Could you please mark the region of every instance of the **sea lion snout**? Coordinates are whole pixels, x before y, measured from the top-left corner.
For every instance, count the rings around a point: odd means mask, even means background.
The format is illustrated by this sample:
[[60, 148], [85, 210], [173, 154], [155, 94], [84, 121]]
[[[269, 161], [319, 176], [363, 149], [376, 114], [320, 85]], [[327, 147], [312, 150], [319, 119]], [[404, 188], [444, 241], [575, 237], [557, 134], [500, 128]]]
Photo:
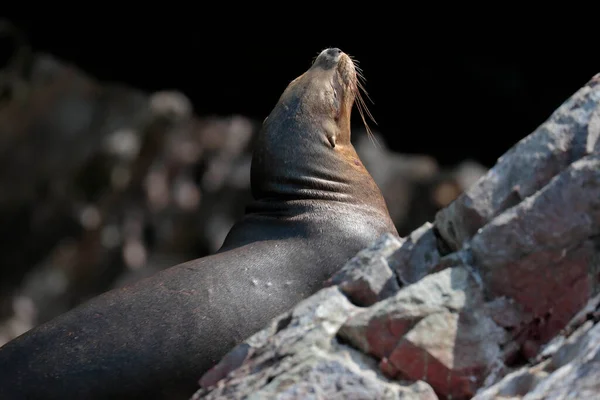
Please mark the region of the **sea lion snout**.
[[340, 55], [341, 55], [342, 51], [338, 48], [330, 48], [326, 50], [328, 54], [332, 57], [336, 57]]
[[324, 50], [323, 50], [315, 60], [314, 65], [319, 66], [325, 69], [330, 69], [336, 66], [340, 59], [343, 53], [339, 48], [329, 48]]

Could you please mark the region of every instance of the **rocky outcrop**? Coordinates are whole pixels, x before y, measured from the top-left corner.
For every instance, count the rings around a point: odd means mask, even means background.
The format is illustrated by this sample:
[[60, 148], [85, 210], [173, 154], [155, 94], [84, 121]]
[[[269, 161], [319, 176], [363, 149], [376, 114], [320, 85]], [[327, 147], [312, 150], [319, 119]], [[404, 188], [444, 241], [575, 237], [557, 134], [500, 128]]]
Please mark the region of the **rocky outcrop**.
[[539, 399], [567, 397], [592, 398], [600, 389], [599, 305], [600, 227], [600, 75], [596, 76], [552, 114], [537, 130], [513, 146], [492, 169], [428, 222], [401, 240], [386, 235], [352, 259], [315, 294], [240, 345], [200, 379], [201, 388], [194, 399], [241, 398], [347, 398], [484, 399], [507, 398]]
[[503, 398], [530, 400], [575, 398], [573, 399], [592, 399], [597, 398], [600, 391], [600, 323], [600, 296], [595, 296], [573, 319], [561, 334], [557, 335], [529, 364], [512, 372], [495, 384], [479, 392], [473, 399], [480, 400], [489, 400]]
[[255, 335], [225, 358], [224, 363], [201, 378], [206, 386], [216, 382], [227, 371], [238, 366], [239, 378], [231, 380], [228, 385], [220, 386], [209, 394], [195, 397], [211, 399], [226, 398], [241, 398], [244, 394], [256, 399], [277, 397], [282, 398], [305, 398], [312, 395], [321, 398], [332, 396], [342, 398], [421, 399], [425, 395], [433, 399], [435, 395], [430, 387], [423, 382], [405, 383], [392, 382], [379, 373], [371, 359], [351, 347], [334, 340], [336, 333], [348, 318], [358, 310], [334, 287], [320, 292], [306, 301], [302, 302], [292, 311], [273, 321], [266, 329]]

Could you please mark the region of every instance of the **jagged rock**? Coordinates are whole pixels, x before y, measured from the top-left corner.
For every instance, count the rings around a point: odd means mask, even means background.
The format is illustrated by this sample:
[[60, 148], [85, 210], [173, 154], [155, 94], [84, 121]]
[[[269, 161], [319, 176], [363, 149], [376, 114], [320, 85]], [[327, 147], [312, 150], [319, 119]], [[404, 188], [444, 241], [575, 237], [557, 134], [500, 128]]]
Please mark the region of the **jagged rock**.
[[[488, 223], [471, 241], [471, 248], [475, 262], [488, 290], [496, 296], [505, 296], [515, 300], [534, 317], [543, 316], [544, 324], [536, 329], [539, 341], [544, 342], [557, 333], [590, 298], [593, 284], [597, 281], [600, 266], [595, 258], [598, 251], [598, 238], [593, 238], [600, 234], [600, 155], [594, 154], [576, 161], [550, 181], [546, 186], [514, 207], [501, 214]], [[519, 321], [524, 324], [530, 321]]]
[[440, 262], [440, 255], [437, 246], [437, 240], [431, 223], [427, 222], [411, 233], [404, 242], [401, 248], [394, 253], [390, 260], [390, 265], [395, 271], [400, 281], [405, 285], [416, 282], [428, 274]]
[[220, 363], [201, 378], [201, 383], [211, 390], [202, 389], [194, 395], [192, 399], [240, 399], [244, 398], [255, 399], [267, 398], [274, 399], [335, 398], [370, 399], [437, 399], [432, 389], [423, 382], [404, 384], [391, 382], [373, 368], [373, 361], [355, 350], [336, 341], [334, 335], [347, 318], [357, 310], [334, 286], [322, 290], [307, 300], [301, 302], [291, 311], [274, 320], [268, 327], [254, 335], [241, 345], [233, 349]]
[[574, 318], [570, 323], [578, 326], [566, 337], [560, 334], [541, 352], [536, 363], [521, 368], [507, 375], [500, 381], [479, 391], [473, 400], [490, 400], [500, 398], [531, 400], [572, 398], [583, 399], [592, 399], [597, 397], [600, 392], [600, 323], [599, 295], [588, 303], [585, 315], [589, 317], [593, 315], [593, 319]]
[[599, 149], [598, 106], [600, 99], [600, 74], [594, 77], [582, 88], [555, 111], [550, 118], [533, 133], [522, 140], [501, 157], [498, 162], [487, 174], [449, 206], [436, 215], [435, 224], [444, 240], [451, 246], [452, 250], [457, 250], [483, 226], [500, 213], [517, 204], [543, 187], [556, 175], [575, 161]]
[[455, 267], [429, 276], [412, 285], [406, 286], [396, 295], [350, 317], [340, 330], [340, 335], [356, 347], [380, 360], [387, 375], [407, 377], [412, 380], [423, 378], [432, 385], [436, 392], [455, 398], [467, 398], [474, 393], [478, 383], [482, 381], [500, 355], [500, 344], [505, 341], [505, 332], [494, 323], [480, 307], [483, 303], [483, 294], [477, 280], [466, 267]]
[[324, 284], [327, 286], [338, 285], [340, 290], [355, 304], [361, 306], [369, 306], [396, 293], [399, 289], [397, 278], [388, 264], [388, 257], [401, 246], [402, 242], [390, 234], [385, 234], [370, 247], [361, 251], [354, 257], [337, 273]]

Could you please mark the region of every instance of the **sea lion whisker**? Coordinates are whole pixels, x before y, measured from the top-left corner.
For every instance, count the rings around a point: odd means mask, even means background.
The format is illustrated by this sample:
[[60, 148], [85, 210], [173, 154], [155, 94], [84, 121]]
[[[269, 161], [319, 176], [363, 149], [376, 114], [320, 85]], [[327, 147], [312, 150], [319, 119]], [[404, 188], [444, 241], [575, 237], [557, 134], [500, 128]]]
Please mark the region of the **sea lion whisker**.
[[365, 85], [367, 80], [362, 69], [355, 64], [354, 65], [355, 71], [357, 78], [357, 83], [366, 94], [366, 92], [364, 86]]
[[358, 97], [361, 98], [358, 100], [362, 101], [368, 113], [370, 118], [376, 123], [375, 119], [374, 118], [370, 113], [367, 106], [366, 107], [366, 103], [362, 97], [363, 92], [364, 94], [371, 103], [372, 104], [374, 104], [374, 102], [370, 97], [364, 85], [364, 84], [357, 80], [356, 84]]
[[354, 56], [347, 53], [346, 54], [352, 61], [355, 65], [358, 63], [359, 63], [361, 62], [354, 57]]
[[356, 96], [357, 102], [356, 102], [358, 110], [368, 135], [373, 144], [376, 148], [380, 148], [380, 147], [375, 136], [372, 132], [366, 120], [365, 116], [365, 112], [376, 125], [376, 122], [369, 110], [361, 95], [360, 91], [356, 91]]
[[357, 76], [358, 80], [362, 83], [366, 83], [366, 79], [363, 74], [362, 71], [357, 71]]
[[362, 69], [358, 64], [359, 63], [357, 60], [351, 59], [352, 62], [355, 70], [358, 76], [364, 78], [363, 74], [363, 70]]
[[356, 66], [356, 60], [351, 58], [355, 69], [357, 78], [354, 83], [354, 88], [357, 107], [358, 110], [368, 135], [375, 147], [380, 147], [366, 120], [365, 113], [373, 123], [378, 124], [369, 109], [362, 95], [362, 92], [373, 105], [374, 103], [370, 97], [364, 85], [366, 79], [362, 73], [362, 70]]
[[357, 75], [357, 79], [358, 83], [365, 84], [366, 84], [366, 79], [361, 73], [357, 72], [356, 75]]
[[363, 84], [359, 81], [358, 80], [357, 84], [359, 91], [362, 91], [370, 102], [372, 103], [370, 104], [374, 104], [374, 102], [370, 97], [366, 89]]

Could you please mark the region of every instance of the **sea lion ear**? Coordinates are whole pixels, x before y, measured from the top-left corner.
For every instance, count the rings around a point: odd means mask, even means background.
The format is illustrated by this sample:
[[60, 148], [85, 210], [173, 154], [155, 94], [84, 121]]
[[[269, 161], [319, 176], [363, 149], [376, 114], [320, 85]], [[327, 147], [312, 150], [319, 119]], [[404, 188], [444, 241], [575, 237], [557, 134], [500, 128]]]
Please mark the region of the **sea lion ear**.
[[336, 138], [334, 134], [329, 134], [328, 133], [327, 138], [333, 149], [336, 145], [335, 139], [336, 141]]
[[328, 120], [327, 121], [323, 123], [324, 132], [327, 139], [331, 145], [332, 148], [335, 148], [336, 144], [337, 132], [337, 127], [332, 121]]

